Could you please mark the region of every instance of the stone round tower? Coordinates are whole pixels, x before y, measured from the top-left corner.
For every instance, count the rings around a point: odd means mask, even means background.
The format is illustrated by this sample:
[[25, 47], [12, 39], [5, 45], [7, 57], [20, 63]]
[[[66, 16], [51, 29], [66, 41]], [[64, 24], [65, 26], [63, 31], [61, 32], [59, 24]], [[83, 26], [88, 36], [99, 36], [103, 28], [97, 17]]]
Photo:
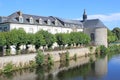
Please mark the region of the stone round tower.
[[104, 45], [106, 48], [108, 46], [107, 39], [107, 28], [103, 27], [97, 27], [99, 28], [95, 28], [95, 45]]
[[107, 39], [107, 27], [98, 19], [93, 19], [87, 20], [87, 15], [85, 10], [84, 10], [82, 23], [83, 23], [84, 28], [83, 32], [87, 34], [91, 37], [91, 44], [98, 46], [103, 45], [106, 47], [108, 46]]

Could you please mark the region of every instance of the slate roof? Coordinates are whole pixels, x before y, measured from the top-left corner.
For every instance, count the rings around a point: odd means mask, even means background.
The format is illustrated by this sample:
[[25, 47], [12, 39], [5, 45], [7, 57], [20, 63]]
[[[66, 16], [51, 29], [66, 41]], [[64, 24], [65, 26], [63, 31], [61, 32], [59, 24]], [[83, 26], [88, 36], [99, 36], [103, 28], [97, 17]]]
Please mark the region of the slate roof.
[[80, 25], [83, 24], [79, 21], [81, 20], [70, 20], [66, 19], [58, 18], [59, 20], [64, 22], [65, 23], [76, 24]]
[[[42, 25], [48, 25], [47, 23], [48, 19], [51, 21], [51, 25], [50, 23], [51, 27], [52, 25], [56, 26], [54, 22], [57, 20], [58, 21], [58, 25], [57, 26], [63, 26], [65, 26], [63, 25], [67, 23], [68, 24], [72, 24], [82, 26], [82, 22], [81, 24], [80, 20], [68, 20], [56, 17], [52, 16], [44, 17], [46, 16], [39, 16], [26, 14], [22, 14], [23, 19], [23, 23], [21, 24], [31, 24], [28, 20], [28, 18], [29, 20], [31, 16], [33, 18], [33, 22], [35, 23], [32, 23], [36, 25], [40, 25], [42, 24], [39, 24], [38, 20], [41, 19], [42, 19], [43, 22]], [[18, 12], [16, 12], [12, 14], [7, 17], [6, 16], [6, 20], [3, 20], [2, 23], [5, 22], [18, 23], [20, 23], [18, 19], [20, 15], [19, 16]], [[80, 26], [79, 28], [81, 28]], [[3, 19], [3, 18], [2, 17], [2, 19]]]
[[[46, 16], [39, 16], [26, 14], [22, 14], [23, 19], [23, 23], [20, 23], [18, 19], [20, 15], [20, 14], [17, 13], [19, 12], [16, 12], [6, 17], [0, 17], [0, 23], [9, 22], [14, 23], [27, 24], [31, 24], [28, 19], [30, 19], [31, 16], [33, 18], [33, 22], [35, 22], [32, 24], [39, 25], [49, 25], [47, 24], [48, 18], [51, 22], [50, 26], [58, 26], [69, 27], [73, 28], [71, 27], [81, 28], [85, 27], [86, 28], [90, 28], [101, 27], [105, 27], [106, 29], [106, 26], [98, 19], [94, 19], [82, 21], [78, 20], [72, 20], [64, 19], [52, 16], [44, 17]], [[42, 19], [42, 24], [39, 24], [39, 19]], [[57, 20], [58, 21], [58, 25], [55, 25], [55, 21]], [[69, 25], [70, 26], [65, 26], [65, 24]], [[74, 25], [76, 26], [73, 26]]]
[[102, 27], [106, 28], [106, 26], [98, 19], [92, 19], [90, 20], [86, 20], [83, 22], [82, 22], [84, 27], [87, 28], [95, 28], [99, 27], [104, 28]]

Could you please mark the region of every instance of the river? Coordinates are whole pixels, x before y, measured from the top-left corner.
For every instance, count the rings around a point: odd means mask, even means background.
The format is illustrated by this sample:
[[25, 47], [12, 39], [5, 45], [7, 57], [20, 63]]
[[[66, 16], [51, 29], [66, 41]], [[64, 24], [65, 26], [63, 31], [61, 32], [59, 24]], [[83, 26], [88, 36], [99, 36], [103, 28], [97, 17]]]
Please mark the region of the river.
[[[13, 71], [15, 72], [0, 75], [0, 80], [120, 80], [120, 55], [118, 54], [115, 55], [110, 58], [107, 56], [105, 56], [101, 58], [96, 58], [95, 55], [93, 55], [90, 57], [82, 57], [76, 60], [69, 60], [71, 61], [64, 63], [66, 62], [57, 62], [53, 65], [55, 66], [49, 67], [40, 67], [35, 69], [35, 68], [19, 70], [20, 71]], [[91, 63], [90, 60], [90, 59], [92, 59]]]

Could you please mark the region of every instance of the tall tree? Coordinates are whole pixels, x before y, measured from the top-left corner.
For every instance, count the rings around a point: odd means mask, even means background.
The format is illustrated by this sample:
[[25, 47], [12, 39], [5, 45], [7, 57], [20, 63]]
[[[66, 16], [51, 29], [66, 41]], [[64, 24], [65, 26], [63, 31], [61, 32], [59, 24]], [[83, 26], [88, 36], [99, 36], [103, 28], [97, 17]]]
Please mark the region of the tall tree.
[[113, 34], [114, 32], [117, 37], [119, 41], [120, 39], [120, 28], [116, 27], [112, 30]]
[[36, 49], [39, 49], [40, 46], [44, 46], [46, 43], [44, 38], [40, 31], [38, 31], [35, 35], [35, 43], [34, 44]]
[[117, 39], [116, 35], [111, 31], [109, 30], [106, 32], [108, 32], [107, 37], [108, 43], [110, 43], [116, 41]]
[[41, 30], [39, 33], [43, 35], [45, 42], [45, 47], [47, 45], [49, 49], [51, 47], [56, 40], [54, 35], [50, 33], [47, 31]]
[[0, 46], [5, 46], [6, 42], [5, 36], [4, 32], [0, 32]]

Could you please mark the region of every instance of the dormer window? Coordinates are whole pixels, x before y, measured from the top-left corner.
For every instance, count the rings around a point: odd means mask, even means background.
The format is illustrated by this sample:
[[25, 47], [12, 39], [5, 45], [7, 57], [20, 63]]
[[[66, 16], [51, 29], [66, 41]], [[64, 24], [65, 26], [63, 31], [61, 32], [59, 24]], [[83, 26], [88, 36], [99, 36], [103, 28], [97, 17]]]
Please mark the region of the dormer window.
[[55, 20], [55, 24], [57, 27], [58, 23], [58, 22], [59, 21]]
[[32, 25], [33, 23], [33, 18], [31, 16], [29, 20]]
[[39, 24], [42, 24], [43, 22], [41, 18], [39, 20]]
[[22, 23], [23, 23], [23, 17], [21, 16], [19, 16], [19, 22]]
[[47, 24], [50, 25], [51, 25], [51, 23], [50, 19], [48, 19]]

